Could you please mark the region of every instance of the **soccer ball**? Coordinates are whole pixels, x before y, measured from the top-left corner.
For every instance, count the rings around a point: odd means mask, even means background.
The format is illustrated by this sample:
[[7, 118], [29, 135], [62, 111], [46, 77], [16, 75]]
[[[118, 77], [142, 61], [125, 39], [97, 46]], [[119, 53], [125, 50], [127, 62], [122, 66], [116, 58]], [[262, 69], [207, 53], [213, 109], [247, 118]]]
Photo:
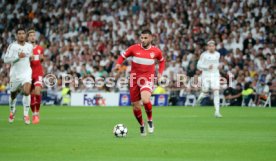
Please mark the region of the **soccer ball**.
[[122, 124], [118, 124], [114, 126], [113, 130], [113, 134], [117, 137], [126, 137], [127, 135], [128, 130], [127, 127], [126, 127]]

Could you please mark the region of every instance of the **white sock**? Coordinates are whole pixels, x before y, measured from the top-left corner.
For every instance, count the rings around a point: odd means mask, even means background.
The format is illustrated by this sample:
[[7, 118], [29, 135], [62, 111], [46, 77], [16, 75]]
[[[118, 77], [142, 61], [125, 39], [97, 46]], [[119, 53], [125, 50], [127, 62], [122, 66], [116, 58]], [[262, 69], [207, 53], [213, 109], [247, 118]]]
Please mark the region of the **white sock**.
[[10, 112], [14, 113], [16, 110], [16, 105], [17, 99], [16, 98], [12, 100], [11, 96], [10, 95], [9, 100]]
[[216, 90], [213, 92], [214, 96], [214, 100], [215, 112], [218, 113], [220, 112], [220, 101], [219, 103], [220, 99], [219, 96], [219, 92], [220, 91]]
[[207, 95], [203, 92], [201, 92], [197, 100], [197, 103], [200, 103], [204, 97], [205, 98]]
[[23, 95], [22, 101], [24, 109], [24, 116], [28, 116], [29, 114], [30, 104], [31, 98], [30, 100], [30, 95], [27, 96]]

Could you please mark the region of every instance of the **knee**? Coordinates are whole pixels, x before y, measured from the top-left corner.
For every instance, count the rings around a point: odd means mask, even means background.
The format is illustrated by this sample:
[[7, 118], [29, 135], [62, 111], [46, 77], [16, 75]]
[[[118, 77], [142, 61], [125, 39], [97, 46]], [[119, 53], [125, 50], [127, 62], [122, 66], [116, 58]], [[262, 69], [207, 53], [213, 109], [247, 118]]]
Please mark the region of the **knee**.
[[31, 94], [30, 93], [29, 91], [24, 91], [23, 95], [27, 96]]
[[139, 110], [140, 108], [140, 104], [138, 103], [134, 103], [133, 106], [134, 111], [135, 110]]
[[206, 96], [208, 94], [209, 90], [210, 89], [204, 88], [203, 87], [201, 92], [205, 94]]
[[213, 92], [214, 96], [219, 96], [219, 90], [214, 90]]
[[142, 103], [145, 104], [150, 102], [150, 98], [142, 98]]
[[30, 95], [31, 91], [31, 85], [27, 85], [23, 87], [23, 94], [27, 96]]
[[39, 89], [36, 89], [34, 92], [35, 95], [40, 95], [41, 93]]
[[30, 95], [31, 91], [27, 88], [25, 88], [23, 92], [23, 95], [27, 96]]

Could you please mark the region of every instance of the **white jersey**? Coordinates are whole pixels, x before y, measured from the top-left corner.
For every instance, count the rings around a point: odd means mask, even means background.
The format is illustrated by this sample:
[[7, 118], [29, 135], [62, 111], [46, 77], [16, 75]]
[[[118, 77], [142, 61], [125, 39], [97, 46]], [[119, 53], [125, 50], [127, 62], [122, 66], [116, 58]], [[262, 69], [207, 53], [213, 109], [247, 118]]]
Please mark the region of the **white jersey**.
[[[200, 70], [202, 70], [202, 77], [209, 76], [218, 76], [219, 78], [219, 65], [220, 53], [216, 51], [213, 53], [208, 52], [210, 51], [206, 51], [202, 53], [198, 62], [197, 67]], [[213, 67], [210, 71], [209, 67], [211, 64]]]
[[[31, 78], [32, 70], [30, 64], [30, 58], [33, 52], [33, 45], [29, 43], [27, 43], [26, 41], [24, 45], [17, 44], [19, 43], [16, 41], [11, 44], [10, 44], [4, 57], [4, 61], [5, 63], [9, 63], [11, 64], [10, 75], [10, 80], [13, 81], [21, 81], [22, 79]], [[19, 53], [20, 53], [22, 52], [27, 56], [23, 58], [19, 58]]]

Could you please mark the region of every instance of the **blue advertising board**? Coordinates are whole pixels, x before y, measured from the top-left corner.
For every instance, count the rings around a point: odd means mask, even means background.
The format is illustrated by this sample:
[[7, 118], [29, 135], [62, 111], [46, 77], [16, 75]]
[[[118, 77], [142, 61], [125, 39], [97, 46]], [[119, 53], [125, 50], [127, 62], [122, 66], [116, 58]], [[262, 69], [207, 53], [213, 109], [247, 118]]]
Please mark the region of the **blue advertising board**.
[[[168, 106], [168, 94], [158, 94], [156, 95], [152, 95], [152, 96], [151, 100], [154, 106]], [[119, 106], [129, 106], [131, 105], [130, 94], [128, 93], [120, 93], [119, 102]]]
[[[8, 105], [9, 103], [9, 98], [10, 94], [4, 93], [0, 93], [0, 105]], [[17, 97], [17, 102], [16, 100], [17, 104], [18, 106], [19, 104], [22, 105], [22, 96], [20, 93]]]

